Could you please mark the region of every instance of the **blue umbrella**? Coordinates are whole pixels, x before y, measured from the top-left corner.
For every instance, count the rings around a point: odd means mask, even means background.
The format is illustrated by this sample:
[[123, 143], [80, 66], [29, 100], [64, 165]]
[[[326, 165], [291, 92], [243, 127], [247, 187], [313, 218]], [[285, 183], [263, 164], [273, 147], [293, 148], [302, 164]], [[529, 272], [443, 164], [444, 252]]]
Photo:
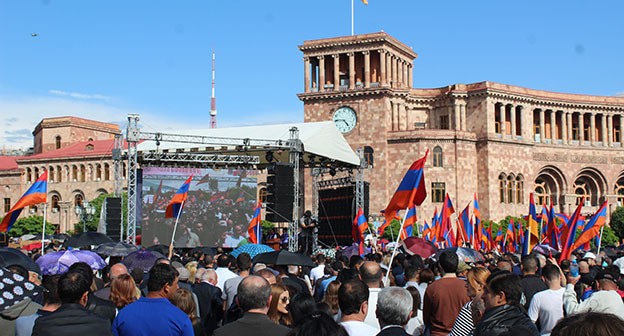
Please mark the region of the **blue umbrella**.
[[239, 257], [237, 256], [244, 252], [250, 255], [251, 259], [252, 258], [259, 254], [267, 252], [272, 252], [275, 250], [274, 249], [266, 245], [262, 244], [247, 244], [239, 247], [235, 249], [230, 253], [234, 257]]
[[49, 253], [37, 259], [36, 262], [41, 269], [44, 275], [53, 275], [66, 273], [71, 265], [78, 262], [85, 262], [94, 270], [100, 270], [107, 266], [105, 262], [99, 255], [91, 251], [77, 250], [66, 250], [57, 252]]

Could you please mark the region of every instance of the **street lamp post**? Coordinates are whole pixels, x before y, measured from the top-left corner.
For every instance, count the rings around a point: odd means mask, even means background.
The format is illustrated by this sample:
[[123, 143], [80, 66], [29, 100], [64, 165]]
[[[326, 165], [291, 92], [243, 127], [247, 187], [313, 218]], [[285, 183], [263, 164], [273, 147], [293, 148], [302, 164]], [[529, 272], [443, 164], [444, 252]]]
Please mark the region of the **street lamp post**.
[[89, 202], [85, 201], [81, 205], [77, 205], [75, 208], [75, 212], [78, 217], [79, 217], [83, 224], [83, 232], [86, 232], [86, 222], [91, 220], [92, 219], [94, 214], [95, 214], [95, 208]]

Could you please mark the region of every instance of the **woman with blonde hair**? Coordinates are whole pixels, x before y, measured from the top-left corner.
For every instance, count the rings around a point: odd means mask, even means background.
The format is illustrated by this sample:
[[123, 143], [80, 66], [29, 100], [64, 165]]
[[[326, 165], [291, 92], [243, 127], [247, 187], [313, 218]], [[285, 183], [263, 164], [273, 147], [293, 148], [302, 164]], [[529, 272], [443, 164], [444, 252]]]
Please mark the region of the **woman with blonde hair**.
[[202, 327], [201, 322], [197, 315], [197, 307], [193, 298], [193, 293], [187, 289], [183, 288], [178, 288], [177, 290], [170, 299], [171, 303], [178, 307], [181, 310], [188, 316], [192, 323], [193, 328], [195, 336], [200, 336], [205, 334]]
[[481, 298], [484, 289], [487, 283], [487, 280], [490, 275], [490, 271], [482, 267], [476, 267], [468, 270], [466, 284], [468, 294], [471, 300], [462, 307], [458, 316], [457, 317], [449, 336], [465, 336], [473, 334], [476, 325], [475, 321], [479, 321], [484, 310], [484, 307], [478, 307], [483, 305]]
[[271, 286], [271, 301], [269, 306], [268, 317], [274, 322], [286, 326], [292, 326], [292, 319], [288, 310], [288, 306], [290, 302], [290, 296], [289, 292], [285, 286], [275, 284]]
[[110, 297], [109, 295], [110, 300], [114, 303], [117, 309], [122, 309], [127, 305], [137, 300], [140, 296], [140, 292], [136, 286], [135, 282], [131, 275], [127, 274], [122, 274], [113, 279], [111, 284]]
[[320, 302], [326, 303], [333, 317], [337, 315], [339, 309], [338, 302], [338, 290], [341, 284], [339, 281], [335, 280], [330, 282], [327, 286], [323, 300]]
[[195, 283], [195, 277], [197, 270], [198, 262], [196, 261], [191, 261], [186, 264], [185, 267], [189, 272], [189, 282], [191, 283]]

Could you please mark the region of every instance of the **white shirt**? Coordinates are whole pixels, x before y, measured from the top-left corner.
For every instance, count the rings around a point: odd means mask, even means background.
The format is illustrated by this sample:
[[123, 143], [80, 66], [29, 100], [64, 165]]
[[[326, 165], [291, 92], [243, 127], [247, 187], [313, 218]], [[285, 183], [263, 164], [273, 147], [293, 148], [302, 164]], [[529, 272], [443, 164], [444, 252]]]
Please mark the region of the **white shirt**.
[[406, 332], [410, 335], [418, 336], [423, 334], [424, 328], [424, 324], [422, 318], [422, 310], [418, 310], [417, 316], [411, 318], [408, 322], [405, 327]]
[[314, 284], [316, 281], [316, 280], [324, 276], [324, 272], [325, 264], [321, 264], [317, 266], [310, 270], [310, 278]]
[[229, 279], [234, 278], [239, 276], [225, 267], [219, 267], [214, 271], [216, 272], [218, 276], [217, 281], [217, 287], [219, 287], [223, 292], [224, 290], [224, 283]]
[[540, 334], [549, 334], [559, 320], [564, 317], [563, 310], [563, 295], [565, 291], [563, 287], [557, 290], [553, 290], [549, 289], [536, 293], [533, 297], [529, 305], [528, 314], [532, 321], [535, 322], [539, 319], [540, 323]]
[[379, 292], [381, 291], [381, 288], [369, 288], [368, 311], [367, 315], [365, 319], [364, 323], [379, 330], [380, 328], [379, 323], [376, 316], [376, 306]]
[[376, 336], [380, 332], [380, 328], [375, 328], [363, 322], [359, 321], [345, 321], [340, 323], [345, 329], [350, 336]]
[[565, 290], [563, 300], [565, 312], [569, 315], [590, 311], [602, 313], [610, 313], [624, 319], [624, 304], [620, 296], [616, 291], [608, 290], [602, 290], [595, 292], [587, 299], [579, 304], [576, 298], [576, 294], [574, 290], [574, 285], [568, 284]]

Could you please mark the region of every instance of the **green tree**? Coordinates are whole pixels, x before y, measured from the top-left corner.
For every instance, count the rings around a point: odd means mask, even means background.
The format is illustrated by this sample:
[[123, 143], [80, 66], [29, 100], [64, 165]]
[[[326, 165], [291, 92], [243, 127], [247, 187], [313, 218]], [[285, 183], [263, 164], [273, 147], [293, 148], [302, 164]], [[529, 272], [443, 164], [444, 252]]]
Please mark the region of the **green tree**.
[[609, 225], [613, 231], [614, 234], [621, 240], [624, 236], [624, 207], [617, 207], [613, 213], [611, 215], [611, 220], [609, 224]]
[[[400, 231], [401, 223], [398, 219], [393, 219], [388, 227], [385, 228], [384, 233], [381, 238], [385, 238], [391, 241], [396, 241], [398, 235]], [[372, 227], [371, 230], [373, 230]]]
[[[43, 226], [43, 217], [34, 215], [35, 216], [24, 217], [20, 218], [15, 222], [13, 226], [9, 232], [9, 236], [14, 237], [18, 237], [27, 234], [37, 234], [42, 232]], [[54, 234], [54, 228], [49, 221], [46, 221], [46, 234]]]

